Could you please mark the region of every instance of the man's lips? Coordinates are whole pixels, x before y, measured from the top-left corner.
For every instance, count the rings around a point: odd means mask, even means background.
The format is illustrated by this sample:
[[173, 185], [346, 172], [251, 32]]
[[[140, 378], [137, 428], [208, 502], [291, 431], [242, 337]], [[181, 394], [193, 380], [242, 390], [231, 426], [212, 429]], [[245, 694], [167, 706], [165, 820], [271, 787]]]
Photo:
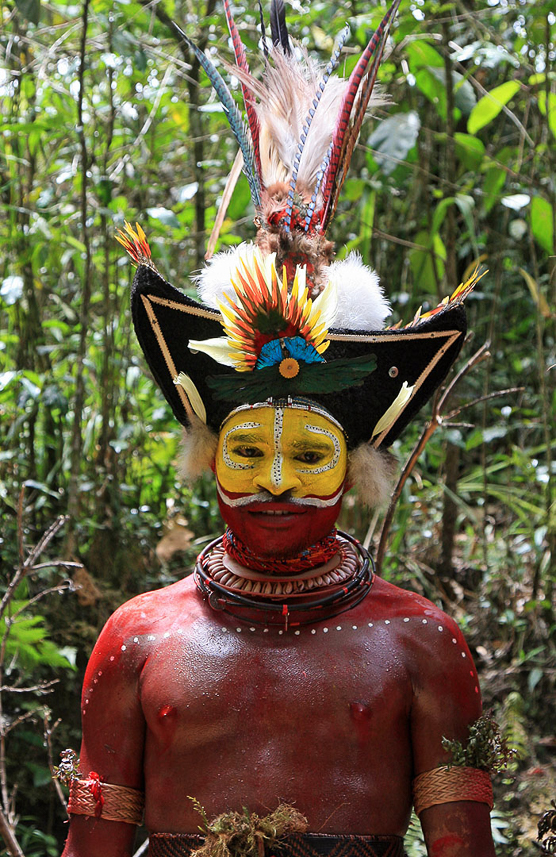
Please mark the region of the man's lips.
[[310, 507], [296, 504], [286, 503], [276, 503], [267, 501], [265, 502], [254, 502], [245, 508], [245, 511], [258, 517], [286, 517], [304, 515]]

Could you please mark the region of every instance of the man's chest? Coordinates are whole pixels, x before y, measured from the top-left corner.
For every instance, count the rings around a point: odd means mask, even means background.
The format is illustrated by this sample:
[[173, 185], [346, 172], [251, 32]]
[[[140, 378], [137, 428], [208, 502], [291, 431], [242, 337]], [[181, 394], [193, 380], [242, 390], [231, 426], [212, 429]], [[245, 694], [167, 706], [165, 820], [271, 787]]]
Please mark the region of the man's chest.
[[361, 747], [373, 736], [389, 731], [394, 723], [407, 720], [411, 699], [411, 687], [404, 661], [387, 626], [360, 625], [339, 616], [329, 621], [286, 631], [276, 627], [265, 629], [231, 621], [226, 617], [220, 622], [200, 621], [185, 627], [174, 627], [154, 648], [143, 670], [140, 691], [144, 714], [153, 737], [163, 746], [167, 741], [194, 742], [196, 747], [226, 740], [252, 740], [255, 733], [263, 743], [277, 735], [289, 735], [294, 743], [303, 742], [305, 736], [321, 735], [326, 744], [337, 741]]

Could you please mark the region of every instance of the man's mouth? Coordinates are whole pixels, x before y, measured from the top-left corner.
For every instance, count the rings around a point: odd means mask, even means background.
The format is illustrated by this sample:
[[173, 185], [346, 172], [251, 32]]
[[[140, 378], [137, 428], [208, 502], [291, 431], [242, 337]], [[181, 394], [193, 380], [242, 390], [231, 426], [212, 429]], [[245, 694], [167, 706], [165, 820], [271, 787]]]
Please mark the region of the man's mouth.
[[253, 515], [262, 516], [280, 517], [304, 514], [308, 508], [301, 505], [285, 504], [278, 505], [267, 501], [265, 502], [255, 502], [246, 507], [246, 511]]

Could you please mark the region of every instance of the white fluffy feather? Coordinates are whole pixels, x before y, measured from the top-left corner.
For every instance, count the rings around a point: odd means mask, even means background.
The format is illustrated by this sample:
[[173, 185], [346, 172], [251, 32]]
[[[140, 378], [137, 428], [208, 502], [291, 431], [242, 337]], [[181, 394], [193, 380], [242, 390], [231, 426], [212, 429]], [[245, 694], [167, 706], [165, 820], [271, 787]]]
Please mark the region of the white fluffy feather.
[[[337, 307], [334, 317], [326, 319], [330, 327], [369, 331], [383, 329], [386, 318], [391, 314], [391, 308], [379, 284], [378, 275], [363, 263], [360, 255], [353, 251], [343, 260], [333, 262], [328, 269], [328, 281], [335, 287], [337, 295]], [[233, 297], [234, 291], [230, 281], [242, 259], [248, 261], [258, 250], [255, 245], [246, 242], [232, 249], [215, 254], [205, 268], [195, 278], [200, 300], [209, 307], [217, 309], [225, 293]]]
[[370, 331], [383, 329], [386, 318], [391, 314], [391, 308], [379, 284], [379, 276], [362, 262], [361, 255], [353, 251], [344, 259], [332, 263], [328, 270], [328, 279], [336, 285], [338, 300], [338, 306], [332, 327]]
[[219, 309], [219, 302], [223, 302], [224, 293], [232, 297], [235, 293], [231, 283], [231, 277], [240, 265], [241, 259], [249, 259], [255, 252], [257, 248], [254, 244], [245, 242], [235, 247], [218, 253], [212, 257], [203, 270], [192, 278], [196, 284], [200, 300], [206, 305], [214, 309]]
[[[287, 56], [278, 48], [274, 48], [271, 55], [273, 61], [266, 68], [263, 79], [259, 81], [234, 69], [235, 74], [251, 89], [258, 99], [256, 109], [260, 125], [260, 149], [263, 183], [266, 188], [277, 182], [286, 182], [290, 179], [295, 157], [306, 120], [324, 71], [325, 66], [312, 59], [304, 48], [298, 46], [293, 54]], [[338, 113], [348, 81], [333, 75], [327, 83], [311, 124], [299, 168], [298, 181], [307, 188], [313, 189], [319, 168], [326, 154], [336, 123]]]

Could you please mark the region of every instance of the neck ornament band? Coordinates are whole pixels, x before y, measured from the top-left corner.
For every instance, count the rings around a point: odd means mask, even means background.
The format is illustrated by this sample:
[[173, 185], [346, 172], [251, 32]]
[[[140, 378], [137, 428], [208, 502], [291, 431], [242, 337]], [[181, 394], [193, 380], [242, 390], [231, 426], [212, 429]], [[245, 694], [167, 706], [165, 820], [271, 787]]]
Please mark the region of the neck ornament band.
[[262, 572], [266, 575], [273, 575], [278, 574], [293, 575], [325, 565], [341, 550], [341, 543], [338, 538], [336, 529], [323, 539], [305, 550], [298, 556], [288, 559], [274, 559], [264, 560], [256, 556], [229, 527], [223, 537], [223, 548], [237, 563], [249, 569]]
[[[250, 581], [255, 584], [255, 591], [246, 591], [245, 584], [248, 580], [230, 572], [224, 562], [226, 554], [222, 539], [215, 540], [199, 555], [194, 572], [194, 579], [198, 590], [213, 610], [222, 611], [240, 620], [254, 624], [270, 626], [296, 627], [323, 621], [353, 608], [369, 594], [374, 578], [374, 567], [370, 555], [356, 540], [344, 533], [337, 533], [342, 553], [342, 562], [330, 572], [318, 568], [314, 577], [296, 581], [270, 577], [266, 581], [271, 587], [271, 591], [264, 591], [264, 580]], [[293, 587], [291, 593], [284, 592], [289, 586]]]

